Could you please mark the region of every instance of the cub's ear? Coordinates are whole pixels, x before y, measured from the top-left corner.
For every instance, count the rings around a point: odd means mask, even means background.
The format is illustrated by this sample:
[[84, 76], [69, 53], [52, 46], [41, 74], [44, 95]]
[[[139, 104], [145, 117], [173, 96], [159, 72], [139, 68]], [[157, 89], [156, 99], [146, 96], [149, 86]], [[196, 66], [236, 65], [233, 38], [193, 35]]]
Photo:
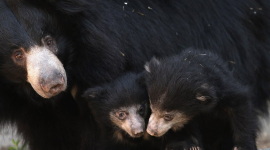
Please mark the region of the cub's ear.
[[214, 87], [211, 86], [206, 83], [205, 83], [201, 85], [197, 94], [196, 95], [196, 99], [200, 101], [205, 102], [216, 98], [216, 93]]
[[154, 57], [150, 60], [150, 64], [151, 63], [158, 66], [159, 64], [160, 66], [160, 61], [155, 57]]
[[144, 66], [145, 70], [149, 73], [151, 73], [151, 70], [150, 67], [151, 69], [150, 65], [153, 66], [151, 65], [158, 66], [160, 65], [160, 61], [155, 57], [154, 57], [149, 61], [151, 62], [147, 62]]
[[100, 97], [104, 92], [105, 94], [105, 89], [101, 87], [93, 87], [95, 88], [90, 88], [86, 90], [82, 96], [83, 97], [87, 99], [94, 99]]

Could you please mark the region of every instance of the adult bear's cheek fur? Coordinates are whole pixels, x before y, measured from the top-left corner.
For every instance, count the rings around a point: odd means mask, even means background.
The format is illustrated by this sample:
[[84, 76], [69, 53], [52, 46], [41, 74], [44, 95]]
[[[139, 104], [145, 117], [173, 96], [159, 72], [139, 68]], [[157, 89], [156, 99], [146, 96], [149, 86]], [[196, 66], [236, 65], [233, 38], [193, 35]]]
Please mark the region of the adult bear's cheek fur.
[[36, 92], [41, 96], [45, 98], [49, 98], [58, 94], [66, 89], [67, 84], [67, 80], [66, 73], [64, 69], [63, 65], [55, 55], [49, 50], [44, 47], [43, 47], [36, 46], [31, 48], [29, 52], [27, 52], [26, 57], [27, 80], [31, 85]]

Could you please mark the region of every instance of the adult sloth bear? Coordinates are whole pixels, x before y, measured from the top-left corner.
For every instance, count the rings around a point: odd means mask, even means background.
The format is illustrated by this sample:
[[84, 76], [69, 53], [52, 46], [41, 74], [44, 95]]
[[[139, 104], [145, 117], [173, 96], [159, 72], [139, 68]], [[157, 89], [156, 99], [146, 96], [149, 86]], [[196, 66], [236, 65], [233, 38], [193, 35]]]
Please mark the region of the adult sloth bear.
[[[97, 149], [98, 137], [100, 132], [91, 113], [81, 95], [85, 88], [101, 84], [112, 80], [124, 72], [129, 71], [141, 71], [145, 62], [153, 56], [162, 57], [175, 54], [188, 47], [204, 49], [219, 50], [214, 52], [227, 62], [234, 75], [242, 84], [251, 86], [254, 103], [257, 108], [266, 111], [265, 103], [269, 95], [270, 66], [269, 57], [270, 40], [269, 31], [269, 14], [270, 2], [262, 0], [244, 0], [238, 1], [230, 0], [220, 1], [208, 0], [204, 1], [150, 0], [107, 0], [101, 1], [97, 0], [49, 1], [45, 2], [40, 0], [35, 1], [27, 0], [18, 1], [14, 0], [1, 0], [0, 5], [0, 46], [1, 55], [0, 61], [1, 75], [0, 84], [0, 114], [1, 122], [11, 121], [17, 124], [19, 131], [29, 143], [32, 150], [52, 150]], [[73, 86], [72, 94], [77, 98], [75, 102], [70, 93]]]
[[72, 61], [72, 57], [74, 54], [71, 43], [66, 37], [68, 32], [64, 31], [53, 14], [55, 12], [48, 10], [34, 7], [32, 4], [25, 1], [7, 1], [1, 0], [0, 3], [0, 80], [0, 123], [10, 122], [17, 124], [18, 130], [29, 144], [30, 148], [34, 150], [49, 149], [64, 149], [69, 150], [80, 149], [82, 139], [80, 132], [82, 127], [80, 119], [79, 110], [72, 97], [68, 92], [63, 92], [68, 86], [72, 84], [72, 77], [70, 73]]

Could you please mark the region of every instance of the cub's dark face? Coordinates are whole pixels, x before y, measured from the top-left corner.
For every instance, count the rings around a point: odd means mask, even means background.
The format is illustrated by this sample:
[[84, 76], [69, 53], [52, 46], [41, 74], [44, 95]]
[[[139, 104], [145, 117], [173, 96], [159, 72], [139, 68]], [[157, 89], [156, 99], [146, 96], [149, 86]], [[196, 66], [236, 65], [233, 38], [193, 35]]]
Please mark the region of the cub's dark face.
[[147, 117], [149, 109], [147, 92], [145, 86], [142, 85], [140, 79], [134, 74], [128, 74], [113, 82], [101, 87], [91, 88], [86, 91], [84, 95], [89, 101], [89, 106], [93, 112], [94, 116], [101, 126], [105, 126], [107, 134], [112, 134], [118, 141], [128, 140], [132, 141], [136, 138], [143, 136], [145, 133], [145, 129], [147, 122]]
[[12, 0], [8, 1], [1, 1], [0, 4], [0, 47], [0, 75], [10, 82], [22, 84], [26, 85], [30, 84], [33, 89], [41, 96], [44, 98], [50, 98], [65, 90], [67, 85], [67, 76], [63, 65], [64, 59], [59, 60], [60, 57], [64, 58], [63, 56], [66, 42], [62, 35], [58, 25], [57, 20], [44, 10], [36, 8], [30, 5], [26, 5], [21, 1], [15, 1]]
[[150, 102], [150, 107], [152, 111], [147, 128], [148, 133], [153, 136], [159, 137], [165, 134], [168, 130], [173, 129], [171, 130], [176, 131], [180, 129], [192, 119], [193, 117], [202, 112], [205, 111], [213, 106], [212, 100], [215, 96], [214, 91], [205, 81], [200, 79], [196, 79], [196, 74], [191, 73], [190, 70], [186, 70], [182, 67], [182, 63], [178, 62], [177, 58], [170, 58], [173, 60], [162, 60], [160, 61], [154, 58], [150, 62], [146, 64], [145, 68], [147, 72], [146, 75], [146, 81]]
[[[130, 137], [137, 138], [142, 136], [143, 134], [144, 136], [145, 129], [145, 125], [146, 125], [145, 121], [146, 115], [146, 108], [148, 107], [146, 103], [140, 103], [142, 104], [137, 104], [130, 106], [116, 108], [110, 111], [110, 121], [116, 126], [120, 129], [126, 132]], [[123, 139], [123, 136], [121, 132], [115, 132], [115, 137], [116, 135], [118, 139]]]

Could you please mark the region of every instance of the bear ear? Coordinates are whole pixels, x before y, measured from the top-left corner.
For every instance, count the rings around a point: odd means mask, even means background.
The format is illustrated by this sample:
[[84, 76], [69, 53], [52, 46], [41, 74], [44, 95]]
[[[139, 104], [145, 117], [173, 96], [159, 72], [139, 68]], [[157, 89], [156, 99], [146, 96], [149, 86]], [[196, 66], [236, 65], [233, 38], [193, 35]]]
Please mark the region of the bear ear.
[[155, 57], [154, 57], [150, 60], [150, 64], [151, 63], [158, 66], [159, 64], [160, 66], [160, 61]]
[[199, 89], [201, 90], [196, 94], [196, 99], [203, 102], [210, 100], [215, 98], [216, 96], [214, 88], [210, 86], [206, 83], [205, 83], [201, 85]]
[[149, 61], [151, 62], [147, 62], [144, 66], [145, 70], [149, 73], [151, 73], [150, 66], [150, 64], [157, 66], [161, 65], [160, 64], [160, 61], [155, 57], [154, 57]]
[[105, 92], [105, 89], [101, 87], [93, 87], [95, 88], [90, 88], [86, 90], [82, 96], [83, 97], [87, 99], [93, 99], [97, 98]]

